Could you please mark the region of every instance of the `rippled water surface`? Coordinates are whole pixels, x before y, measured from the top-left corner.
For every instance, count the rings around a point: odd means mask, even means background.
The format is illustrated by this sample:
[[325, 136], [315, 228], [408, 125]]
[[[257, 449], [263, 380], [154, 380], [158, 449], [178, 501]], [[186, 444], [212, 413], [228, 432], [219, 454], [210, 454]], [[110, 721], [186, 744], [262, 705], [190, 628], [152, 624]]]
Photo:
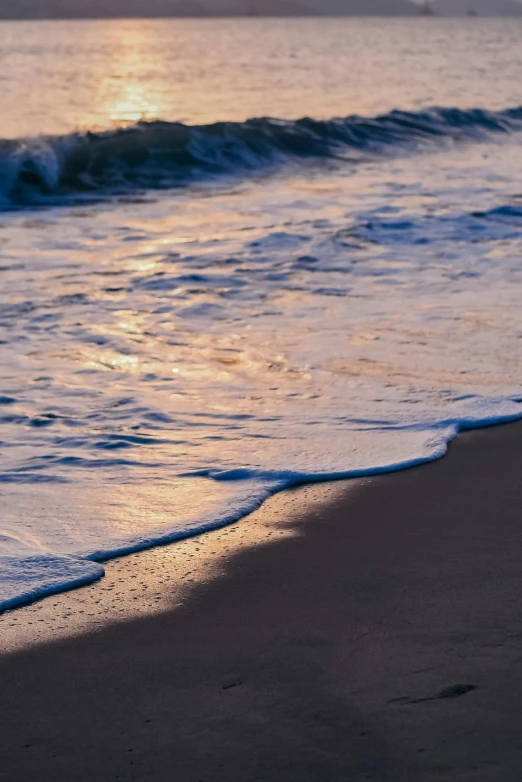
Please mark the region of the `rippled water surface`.
[[[522, 224], [520, 60], [522, 25], [511, 21], [301, 21], [0, 24], [0, 53], [6, 61], [0, 182], [4, 210], [0, 217], [0, 490], [4, 510], [0, 527], [0, 604], [7, 605], [101, 575], [103, 558], [238, 519], [274, 491], [299, 480], [376, 472], [440, 456], [459, 428], [519, 417], [522, 379], [522, 319], [520, 315]], [[245, 119], [268, 114], [280, 119], [245, 123]], [[288, 122], [308, 115], [322, 121]]]
[[257, 116], [297, 119], [306, 115], [324, 119], [356, 113], [373, 116], [396, 108], [414, 110], [435, 105], [496, 109], [521, 104], [520, 77], [522, 62], [522, 19], [423, 19], [181, 20], [0, 22], [0, 61], [2, 65], [2, 112], [0, 118], [0, 136], [7, 137], [111, 128], [143, 119], [209, 123], [219, 120], [241, 121]]

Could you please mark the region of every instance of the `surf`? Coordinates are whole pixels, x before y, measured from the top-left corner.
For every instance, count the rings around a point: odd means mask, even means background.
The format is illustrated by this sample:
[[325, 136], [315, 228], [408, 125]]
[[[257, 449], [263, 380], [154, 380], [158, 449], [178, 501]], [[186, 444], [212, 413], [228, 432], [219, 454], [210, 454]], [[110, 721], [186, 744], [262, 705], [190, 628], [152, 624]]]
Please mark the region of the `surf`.
[[242, 122], [217, 122], [206, 125], [186, 125], [182, 123], [160, 121], [144, 122], [111, 130], [9, 140], [0, 143], [0, 208], [53, 204], [76, 199], [97, 198], [143, 190], [180, 188], [210, 178], [257, 176], [286, 167], [333, 163], [353, 163], [372, 156], [390, 156], [416, 152], [447, 143], [481, 141], [522, 131], [522, 106], [499, 111], [479, 109], [435, 108], [418, 112], [394, 111], [371, 118], [356, 115], [326, 120], [307, 118], [288, 120], [269, 118], [255, 118]]

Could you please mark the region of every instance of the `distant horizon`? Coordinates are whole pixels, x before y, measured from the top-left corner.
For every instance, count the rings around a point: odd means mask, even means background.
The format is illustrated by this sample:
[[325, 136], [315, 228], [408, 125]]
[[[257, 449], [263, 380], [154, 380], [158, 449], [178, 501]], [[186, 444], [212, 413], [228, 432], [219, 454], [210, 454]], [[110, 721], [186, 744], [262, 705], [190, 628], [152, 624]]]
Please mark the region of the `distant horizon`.
[[[79, 15], [63, 14], [33, 15], [13, 15], [5, 16], [0, 13], [0, 22], [27, 22], [104, 21], [119, 20], [124, 21], [143, 20], [162, 21], [160, 20], [198, 21], [211, 20], [215, 21], [240, 20], [273, 20], [338, 19], [387, 19], [391, 20], [418, 19], [424, 19], [428, 18], [452, 20], [473, 17], [477, 20], [510, 19], [522, 18], [522, 7], [520, 13], [486, 14], [475, 13], [471, 6], [467, 14], [444, 14], [440, 13], [428, 14], [419, 13], [405, 14], [375, 14], [326, 14], [314, 13], [292, 14], [257, 14], [253, 15], [242, 13], [194, 15], [186, 14], [156, 14], [152, 13], [144, 14], [93, 14]], [[517, 4], [522, 6], [522, 0], [512, 0]]]
[[514, 18], [522, 16], [522, 0], [150, 0], [145, 4], [139, 0], [113, 0], [107, 4], [99, 0], [48, 0], [44, 3], [39, 0], [0, 0], [0, 21], [45, 20], [53, 21], [119, 19], [198, 19], [307, 18], [385, 18], [406, 17], [410, 18], [435, 16], [439, 18], [464, 17]]

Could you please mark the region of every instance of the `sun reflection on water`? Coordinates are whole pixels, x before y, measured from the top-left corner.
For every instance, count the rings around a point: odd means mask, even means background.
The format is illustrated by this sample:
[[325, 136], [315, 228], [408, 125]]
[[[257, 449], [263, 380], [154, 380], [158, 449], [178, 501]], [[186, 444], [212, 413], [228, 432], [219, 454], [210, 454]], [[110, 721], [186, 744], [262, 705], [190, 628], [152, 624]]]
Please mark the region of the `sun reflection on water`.
[[157, 65], [155, 61], [153, 41], [154, 32], [147, 26], [142, 27], [123, 25], [114, 29], [113, 62], [100, 81], [98, 91], [98, 113], [104, 127], [119, 127], [134, 124], [141, 121], [151, 121], [160, 118], [166, 107], [162, 102], [157, 89], [154, 88]]
[[110, 101], [107, 110], [107, 116], [111, 125], [117, 126], [155, 119], [159, 116], [159, 106], [149, 100], [147, 92], [144, 86], [134, 82], [123, 84], [120, 95]]

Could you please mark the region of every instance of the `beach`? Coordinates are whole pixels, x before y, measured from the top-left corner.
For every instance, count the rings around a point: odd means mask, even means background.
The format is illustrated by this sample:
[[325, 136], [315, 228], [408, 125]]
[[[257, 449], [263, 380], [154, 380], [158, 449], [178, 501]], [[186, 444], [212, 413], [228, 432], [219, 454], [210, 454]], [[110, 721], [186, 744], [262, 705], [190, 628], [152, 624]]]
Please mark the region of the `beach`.
[[[292, 12], [292, 18], [261, 18], [263, 1], [242, 18], [0, 19], [0, 59], [3, 64], [0, 146], [0, 782], [360, 782], [521, 782], [522, 536], [522, 370], [520, 294], [522, 287], [522, 108], [520, 97], [521, 18], [441, 18], [404, 0], [356, 0], [360, 10], [414, 8], [414, 15], [298, 18], [299, 2], [267, 1]], [[353, 0], [330, 0], [346, 11]], [[188, 4], [162, 0], [171, 10]]]
[[[247, 539], [204, 536], [214, 555], [191, 553], [194, 583], [165, 582], [161, 608], [143, 608], [143, 598], [131, 609], [136, 580], [143, 585], [154, 558], [163, 566], [176, 545], [126, 558], [127, 579], [109, 562], [104, 581], [59, 597], [63, 627], [69, 601], [71, 629], [78, 620], [78, 600], [90, 596], [84, 608], [99, 625], [70, 630], [76, 636], [37, 643], [39, 611], [57, 601], [55, 597], [1, 616], [2, 630], [16, 618], [23, 648], [5, 649], [0, 661], [3, 720], [0, 744], [0, 779], [6, 782], [60, 780], [176, 780], [180, 782], [380, 780], [519, 780], [522, 756], [519, 727], [522, 708], [520, 611], [522, 542], [520, 460], [522, 453], [521, 423], [460, 435], [442, 461], [386, 476], [288, 491], [270, 500], [254, 521], [248, 519], [229, 530], [242, 530]], [[117, 621], [115, 609], [105, 611], [111, 601], [121, 604], [125, 615]], [[116, 601], [106, 589], [111, 582], [120, 583]], [[197, 540], [177, 544], [197, 546]]]

